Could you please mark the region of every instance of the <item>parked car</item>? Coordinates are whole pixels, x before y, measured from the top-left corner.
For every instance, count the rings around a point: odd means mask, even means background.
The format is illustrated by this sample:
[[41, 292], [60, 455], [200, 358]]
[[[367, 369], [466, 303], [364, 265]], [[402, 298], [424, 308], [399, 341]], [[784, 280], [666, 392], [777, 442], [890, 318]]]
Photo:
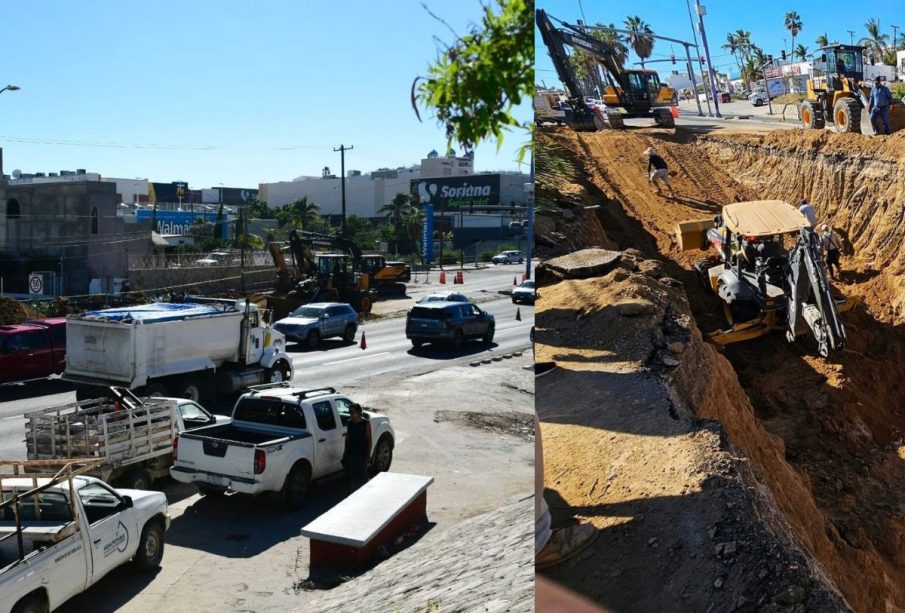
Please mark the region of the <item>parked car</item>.
[[492, 261], [494, 265], [501, 264], [507, 264], [516, 263], [520, 264], [524, 261], [524, 257], [521, 251], [515, 250], [508, 250], [493, 256]]
[[[0, 475], [0, 550], [0, 613], [52, 611], [74, 596], [88, 589], [114, 569], [130, 561], [141, 571], [155, 571], [160, 565], [164, 550], [164, 534], [170, 525], [166, 495], [161, 492], [115, 489], [98, 479], [84, 475], [74, 476], [65, 468], [52, 478], [37, 478], [8, 475]], [[52, 474], [57, 468], [46, 467]]]
[[[182, 433], [173, 441], [174, 465], [170, 473], [176, 481], [195, 484], [203, 495], [220, 495], [228, 490], [255, 495], [267, 492], [276, 494], [289, 510], [301, 507], [312, 481], [341, 472], [344, 443], [352, 400], [332, 388], [303, 389], [286, 384], [272, 384], [260, 387], [242, 395], [235, 405], [231, 424], [213, 426]], [[372, 472], [387, 471], [390, 466], [396, 436], [387, 417], [367, 410], [362, 415], [370, 421], [372, 442], [370, 467]]]
[[354, 341], [358, 325], [358, 314], [348, 303], [312, 303], [299, 307], [291, 312], [289, 316], [274, 323], [273, 328], [286, 336], [287, 340], [306, 344], [311, 348], [317, 347], [322, 339], [333, 337], [340, 337], [349, 344]]
[[23, 381], [47, 377], [52, 374], [62, 373], [66, 365], [66, 319], [62, 317], [28, 321], [21, 324], [0, 326], [0, 383]]
[[768, 95], [764, 92], [755, 92], [748, 95], [748, 101], [752, 103], [756, 107], [762, 106], [768, 102]]
[[205, 257], [197, 260], [193, 263], [197, 266], [210, 266], [229, 265], [234, 264], [236, 259], [232, 253], [223, 251], [216, 251], [210, 253]]
[[495, 329], [495, 320], [493, 315], [482, 310], [474, 304], [457, 302], [428, 302], [416, 305], [407, 313], [406, 328], [406, 336], [411, 342], [414, 348], [418, 348], [427, 342], [433, 343], [442, 342], [449, 343], [454, 350], [461, 350], [466, 340], [477, 338], [488, 344], [493, 341]]
[[530, 280], [524, 281], [512, 290], [511, 298], [513, 303], [519, 303], [534, 304], [536, 295], [535, 282]]
[[464, 294], [452, 291], [445, 291], [441, 292], [434, 292], [423, 297], [417, 301], [417, 304], [421, 304], [429, 302], [441, 302], [445, 301], [450, 302], [468, 302], [468, 300]]

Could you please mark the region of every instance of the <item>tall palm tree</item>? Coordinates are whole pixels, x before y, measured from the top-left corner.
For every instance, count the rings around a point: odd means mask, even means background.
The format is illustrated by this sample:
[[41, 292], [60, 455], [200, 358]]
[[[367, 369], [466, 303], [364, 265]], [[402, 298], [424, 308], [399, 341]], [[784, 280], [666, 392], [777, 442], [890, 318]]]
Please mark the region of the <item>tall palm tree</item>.
[[419, 206], [411, 206], [406, 212], [403, 218], [403, 224], [407, 238], [417, 245], [419, 240], [422, 236], [425, 217], [424, 208]]
[[726, 43], [720, 46], [722, 49], [727, 51], [732, 55], [735, 60], [740, 72], [741, 72], [742, 63], [739, 55], [740, 47], [738, 34], [729, 32], [726, 36]]
[[751, 54], [751, 58], [755, 61], [756, 66], [761, 67], [766, 63], [767, 59], [766, 55], [761, 48], [757, 46], [752, 44]]
[[[593, 35], [610, 49], [612, 58], [621, 70], [627, 61], [628, 53], [628, 49], [618, 33], [600, 30], [593, 31]], [[607, 27], [615, 29], [617, 27], [611, 22]], [[602, 24], [596, 24], [599, 26]]]
[[803, 24], [800, 15], [795, 11], [790, 11], [785, 14], [784, 27], [790, 32], [792, 40], [792, 49], [795, 49], [795, 38], [803, 28]]
[[308, 200], [306, 196], [290, 204], [295, 215], [299, 229], [305, 229], [319, 217], [319, 204]]
[[397, 193], [389, 203], [378, 209], [378, 213], [383, 214], [384, 218], [391, 224], [394, 240], [397, 244], [396, 251], [398, 251], [398, 243], [403, 234], [403, 220], [407, 212], [412, 207], [410, 195], [402, 193]]
[[759, 67], [754, 57], [749, 57], [741, 69], [741, 77], [746, 84], [758, 80], [760, 73]]
[[798, 57], [801, 61], [805, 61], [809, 51], [808, 47], [805, 46], [799, 43], [797, 47], [793, 51], [793, 57]]
[[654, 46], [653, 30], [640, 17], [636, 16], [626, 18], [624, 22], [626, 29], [632, 31], [627, 36], [626, 41], [639, 57], [643, 68], [644, 60], [651, 56]]
[[825, 47], [829, 45], [829, 40], [827, 36], [827, 33], [823, 33], [816, 38], [815, 42], [818, 47]]
[[879, 20], [871, 18], [864, 26], [868, 33], [868, 36], [861, 39], [860, 44], [868, 48], [870, 54], [877, 59], [883, 61], [884, 57], [887, 53], [887, 47], [889, 43], [889, 35], [880, 32], [880, 25]]
[[736, 36], [739, 52], [745, 61], [749, 58], [752, 48], [751, 33], [750, 31], [746, 31], [740, 28], [735, 32]]

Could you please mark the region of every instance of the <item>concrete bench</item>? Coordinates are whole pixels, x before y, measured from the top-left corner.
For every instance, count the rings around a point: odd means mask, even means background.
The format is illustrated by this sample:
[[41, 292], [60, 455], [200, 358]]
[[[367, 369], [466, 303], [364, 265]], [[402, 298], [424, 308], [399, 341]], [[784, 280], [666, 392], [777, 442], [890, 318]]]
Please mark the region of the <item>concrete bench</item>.
[[302, 528], [301, 534], [310, 539], [310, 567], [343, 570], [359, 570], [372, 558], [377, 547], [389, 544], [411, 524], [425, 517], [427, 488], [433, 481], [433, 477], [386, 472], [382, 472], [324, 514]]

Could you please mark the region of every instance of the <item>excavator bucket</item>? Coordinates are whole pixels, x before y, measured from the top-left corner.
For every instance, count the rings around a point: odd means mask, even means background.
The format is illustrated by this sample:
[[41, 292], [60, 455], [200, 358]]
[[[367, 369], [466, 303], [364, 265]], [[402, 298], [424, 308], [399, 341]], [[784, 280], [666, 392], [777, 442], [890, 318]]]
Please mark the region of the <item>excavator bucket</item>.
[[718, 330], [707, 335], [707, 339], [718, 345], [724, 346], [730, 344], [754, 339], [765, 335], [773, 329], [765, 323], [763, 319], [759, 319], [748, 322], [737, 324], [726, 330]]

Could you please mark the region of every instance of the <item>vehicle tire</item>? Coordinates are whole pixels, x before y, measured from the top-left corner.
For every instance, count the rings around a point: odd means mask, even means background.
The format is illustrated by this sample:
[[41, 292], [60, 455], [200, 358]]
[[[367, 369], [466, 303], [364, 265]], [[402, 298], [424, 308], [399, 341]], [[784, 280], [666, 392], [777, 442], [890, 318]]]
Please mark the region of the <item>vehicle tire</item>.
[[374, 450], [369, 473], [373, 476], [380, 472], [384, 472], [388, 471], [392, 462], [393, 450], [393, 445], [391, 437], [386, 433], [379, 440]]
[[799, 111], [803, 127], [809, 129], [816, 129], [816, 113], [812, 104], [807, 101], [803, 101], [800, 106]]
[[396, 293], [401, 296], [405, 296], [407, 292], [407, 286], [403, 283], [396, 283], [395, 286]]
[[836, 104], [833, 111], [834, 115], [834, 122], [837, 132], [857, 133], [861, 133], [861, 108], [858, 102], [852, 98], [842, 98]]
[[267, 378], [270, 383], [277, 383], [291, 380], [291, 369], [288, 363], [285, 360], [281, 359], [275, 363], [273, 367], [267, 370]]
[[424, 343], [425, 342], [419, 339], [411, 339], [411, 342], [414, 349], [418, 349], [422, 347]]
[[153, 570], [159, 568], [163, 556], [164, 546], [163, 529], [159, 521], [155, 519], [148, 522], [143, 528], [136, 553], [133, 559], [134, 564], [139, 568], [143, 570]]
[[287, 476], [281, 491], [281, 497], [283, 505], [287, 510], [291, 511], [298, 510], [303, 504], [310, 484], [311, 476], [311, 468], [305, 463], [297, 463], [291, 470]]
[[456, 351], [461, 350], [464, 345], [464, 334], [461, 329], [455, 331], [451, 345], [452, 349]]
[[168, 392], [167, 387], [162, 383], [156, 382], [148, 384], [144, 387], [144, 391], [139, 395], [142, 395], [150, 397], [154, 396], [159, 397], [164, 397], [168, 396]]
[[344, 332], [343, 337], [344, 342], [349, 343], [354, 343], [355, 339], [356, 330], [356, 326], [352, 324], [348, 324]]
[[370, 313], [372, 309], [372, 301], [370, 296], [366, 294], [362, 294], [357, 300], [358, 304], [356, 311], [360, 313]]
[[106, 397], [110, 391], [104, 388], [92, 386], [82, 386], [80, 385], [76, 387], [76, 400], [79, 402], [92, 399]]
[[129, 471], [119, 480], [122, 487], [126, 489], [146, 490], [150, 490], [153, 480], [151, 473], [146, 469], [142, 467], [138, 467]]
[[313, 330], [308, 333], [306, 340], [307, 347], [312, 349], [317, 347], [320, 342], [320, 335], [318, 331]]
[[12, 609], [12, 613], [49, 613], [50, 609], [46, 597], [41, 594], [30, 594], [18, 602]]
[[204, 388], [200, 380], [193, 377], [185, 377], [172, 384], [171, 388], [175, 397], [188, 399], [200, 403], [204, 395]]
[[490, 345], [493, 341], [495, 330], [495, 326], [492, 324], [482, 338], [482, 343]]
[[694, 262], [693, 266], [697, 276], [702, 286], [707, 293], [713, 294], [714, 292], [709, 280], [709, 274], [710, 262], [706, 259], [701, 259]]
[[756, 107], [760, 107], [764, 105], [764, 101], [761, 99], [756, 99], [754, 103], [755, 108]]
[[518, 300], [513, 295], [512, 300], [511, 298], [513, 304], [517, 304], [518, 302]]
[[225, 495], [226, 491], [225, 489], [212, 486], [198, 485], [197, 484], [197, 488], [201, 496], [220, 497]]

